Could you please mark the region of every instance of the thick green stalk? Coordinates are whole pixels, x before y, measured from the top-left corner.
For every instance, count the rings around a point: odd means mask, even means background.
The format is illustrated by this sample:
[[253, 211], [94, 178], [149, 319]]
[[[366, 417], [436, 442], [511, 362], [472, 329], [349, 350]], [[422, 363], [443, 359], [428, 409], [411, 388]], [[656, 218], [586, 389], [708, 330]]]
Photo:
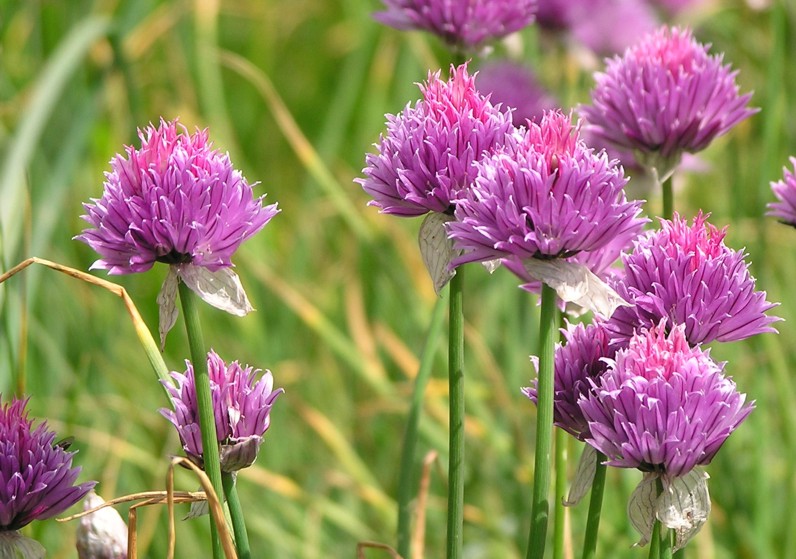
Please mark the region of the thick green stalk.
[[564, 506], [564, 501], [566, 497], [567, 484], [568, 440], [569, 436], [562, 428], [554, 429], [555, 435], [555, 485], [553, 554], [553, 559], [562, 559], [564, 556], [566, 532], [565, 529], [565, 520], [566, 510]]
[[674, 205], [673, 184], [672, 173], [669, 177], [662, 182], [663, 206], [663, 212], [662, 217], [668, 220], [672, 220], [674, 211]]
[[[189, 343], [197, 396], [197, 404], [203, 449], [204, 471], [208, 476], [215, 492], [220, 498], [223, 493], [223, 486], [220, 467], [219, 448], [217, 439], [207, 363], [207, 357], [197, 308], [195, 304], [195, 294], [180, 280], [179, 285], [179, 294]], [[217, 528], [210, 518], [213, 558], [221, 558], [221, 548]]]
[[553, 422], [553, 381], [554, 347], [557, 336], [557, 297], [555, 291], [546, 284], [542, 286], [541, 305], [538, 384], [534, 483], [532, 501], [532, 514], [527, 555], [527, 559], [541, 559], [544, 555], [549, 512], [549, 490], [551, 474], [551, 457]]
[[583, 550], [582, 559], [596, 559], [596, 552], [597, 538], [600, 520], [605, 484], [607, 467], [603, 463], [606, 458], [604, 454], [597, 452], [595, 457], [596, 461], [596, 466], [594, 478], [592, 483], [591, 492]]
[[251, 555], [247, 532], [243, 512], [238, 495], [235, 480], [232, 474], [226, 472], [222, 472], [222, 479], [223, 487], [231, 518], [238, 559], [250, 559]]
[[450, 293], [449, 306], [449, 409], [450, 424], [449, 445], [449, 474], [447, 532], [447, 559], [461, 559], [463, 544], [463, 522], [464, 488], [463, 471], [465, 450], [464, 449], [464, 423], [465, 415], [463, 362], [464, 358], [463, 311], [463, 267], [459, 267], [449, 284]]
[[397, 499], [398, 503], [397, 549], [399, 555], [405, 559], [410, 559], [411, 535], [411, 509], [410, 504], [415, 495], [413, 484], [418, 426], [423, 404], [425, 390], [431, 373], [436, 350], [442, 331], [445, 307], [447, 302], [444, 297], [436, 301], [430, 324], [417, 375], [415, 379], [411, 402], [406, 422], [400, 469]]
[[648, 557], [648, 559], [659, 559], [660, 555], [660, 547], [661, 539], [660, 535], [661, 531], [661, 525], [659, 521], [655, 520], [652, 534], [650, 542], [650, 547]]
[[681, 548], [672, 554], [673, 559], [685, 559], [686, 556], [685, 551], [685, 547]]

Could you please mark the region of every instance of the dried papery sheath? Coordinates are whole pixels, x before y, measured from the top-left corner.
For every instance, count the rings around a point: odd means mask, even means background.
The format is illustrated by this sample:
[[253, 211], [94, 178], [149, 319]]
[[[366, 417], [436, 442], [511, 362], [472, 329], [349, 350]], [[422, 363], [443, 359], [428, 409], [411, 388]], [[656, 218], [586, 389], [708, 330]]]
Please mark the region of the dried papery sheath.
[[[120, 514], [111, 506], [107, 506], [87, 515], [81, 517], [76, 536], [76, 546], [79, 559], [126, 559], [127, 555], [128, 529]], [[92, 509], [101, 505], [106, 501], [92, 491], [86, 497], [84, 501], [84, 511]]]

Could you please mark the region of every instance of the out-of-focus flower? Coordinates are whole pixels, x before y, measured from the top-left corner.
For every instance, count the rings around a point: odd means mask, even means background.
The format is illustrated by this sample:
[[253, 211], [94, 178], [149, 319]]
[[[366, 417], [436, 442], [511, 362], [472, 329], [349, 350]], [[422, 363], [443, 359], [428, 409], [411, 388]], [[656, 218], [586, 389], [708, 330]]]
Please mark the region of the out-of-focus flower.
[[[784, 223], [791, 226], [796, 227], [796, 173], [791, 171], [787, 168], [783, 168], [784, 179], [770, 184], [773, 192], [779, 201], [767, 204], [769, 209], [766, 215], [778, 218]], [[790, 161], [796, 172], [796, 157], [791, 157]]]
[[418, 216], [428, 212], [451, 213], [453, 203], [461, 190], [469, 186], [477, 172], [474, 162], [503, 142], [505, 137], [513, 128], [510, 116], [496, 108], [475, 86], [475, 77], [468, 74], [466, 65], [452, 67], [449, 81], [441, 81], [439, 72], [429, 74], [427, 82], [419, 87], [424, 97], [413, 106], [408, 105], [398, 116], [388, 115], [387, 132], [376, 145], [377, 153], [366, 156], [365, 178], [356, 180], [373, 199], [369, 204], [380, 208], [383, 213], [405, 216]]
[[[723, 374], [723, 364], [717, 364], [700, 348], [692, 348], [686, 339], [684, 325], [676, 325], [667, 336], [665, 321], [634, 336], [626, 349], [619, 350], [607, 368], [593, 384], [593, 390], [586, 392], [579, 402], [582, 413], [587, 420], [590, 434], [586, 441], [607, 457], [607, 465], [640, 469], [646, 475], [631, 499], [628, 509], [632, 522], [642, 533], [642, 544], [648, 540], [656, 517], [676, 531], [676, 548], [682, 547], [702, 526], [710, 509], [705, 476], [697, 467], [709, 464], [726, 439], [751, 412], [753, 404], [745, 404], [745, 396], [737, 391], [735, 383]], [[658, 478], [662, 483], [664, 492], [660, 493], [654, 487]]]
[[552, 96], [541, 87], [531, 69], [521, 64], [509, 61], [487, 62], [481, 66], [477, 75], [476, 84], [479, 90], [489, 97], [490, 101], [504, 109], [511, 108], [513, 122], [515, 126], [525, 125], [526, 120], [538, 121], [545, 111], [554, 109], [558, 105]]
[[25, 408], [28, 401], [14, 399], [0, 408], [0, 557], [21, 557], [25, 559], [44, 557], [44, 549], [36, 542], [18, 534], [17, 530], [36, 520], [44, 520], [61, 513], [79, 501], [97, 483], [93, 481], [75, 485], [81, 467], [72, 467], [72, 460], [75, 452], [69, 452], [60, 444], [55, 441], [56, 434], [44, 422], [34, 428]]
[[93, 226], [74, 238], [90, 245], [101, 257], [91, 266], [114, 275], [148, 271], [157, 261], [171, 266], [159, 300], [161, 307], [161, 341], [176, 319], [175, 303], [178, 281], [182, 281], [209, 304], [236, 315], [245, 315], [252, 309], [237, 276], [232, 270], [231, 256], [244, 241], [261, 229], [278, 211], [276, 204], [263, 206], [263, 197], [254, 199], [251, 187], [239, 171], [233, 168], [228, 155], [213, 149], [205, 129], [190, 136], [184, 127], [179, 131], [177, 121], [167, 122], [161, 120], [159, 127], [150, 126], [139, 133], [142, 148], [126, 147], [127, 158], [119, 154], [111, 160], [111, 172], [107, 173], [102, 197], [84, 205], [86, 213], [83, 218]]
[[730, 249], [724, 243], [726, 229], [719, 229], [707, 222], [707, 217], [700, 212], [690, 225], [676, 213], [672, 221], [661, 219], [661, 229], [647, 233], [638, 240], [632, 253], [624, 257], [625, 275], [612, 286], [631, 306], [619, 308], [605, 325], [616, 339], [629, 340], [635, 332], [650, 328], [666, 317], [671, 325], [683, 325], [686, 339], [693, 345], [715, 341], [735, 341], [766, 332], [777, 332], [769, 325], [780, 319], [764, 314], [776, 305], [767, 301], [765, 292], [755, 291], [755, 281], [749, 271], [744, 252]]
[[580, 109], [590, 131], [620, 148], [633, 151], [638, 162], [656, 170], [661, 178], [668, 176], [676, 167], [683, 153], [701, 151], [715, 138], [757, 111], [747, 107], [751, 94], [740, 95], [735, 79], [737, 73], [723, 63], [722, 55], [712, 56], [708, 54], [708, 47], [697, 42], [689, 30], [664, 27], [643, 39], [640, 43], [627, 49], [622, 57], [617, 56], [608, 60], [606, 71], [595, 75], [596, 84], [592, 94], [592, 104]]
[[[567, 343], [557, 345], [554, 360], [554, 421], [556, 425], [580, 440], [585, 440], [589, 435], [588, 423], [577, 402], [594, 388], [589, 378], [598, 383], [600, 375], [604, 373], [608, 365], [605, 359], [614, 357], [615, 350], [611, 347], [609, 337], [601, 322], [594, 322], [587, 325], [579, 324], [562, 331]], [[535, 381], [533, 386], [522, 390], [525, 395], [535, 403], [537, 402], [537, 389]], [[534, 359], [534, 364], [538, 367], [538, 360]]]
[[[79, 559], [127, 559], [128, 528], [124, 521], [117, 511], [112, 506], [107, 506], [81, 518], [76, 537], [76, 546]], [[92, 491], [86, 497], [84, 501], [84, 511], [92, 509], [105, 503], [104, 499]]]
[[[212, 350], [208, 355], [207, 360], [217, 437], [220, 447], [221, 469], [226, 472], [233, 472], [249, 466], [255, 461], [264, 435], [270, 424], [270, 410], [277, 397], [285, 391], [281, 388], [274, 390], [271, 372], [267, 370], [258, 380], [257, 376], [260, 371], [248, 366], [242, 367], [236, 360], [228, 365]], [[187, 369], [185, 373], [172, 372], [171, 376], [177, 385], [163, 382], [171, 398], [174, 410], [164, 409], [159, 410], [176, 428], [186, 454], [199, 465], [203, 465], [203, 453], [193, 366], [186, 360]]]
[[459, 51], [474, 52], [487, 44], [525, 27], [533, 22], [536, 9], [537, 0], [382, 0], [388, 10], [374, 14], [375, 19], [384, 24], [401, 30], [416, 29], [428, 31], [440, 37], [451, 47]]

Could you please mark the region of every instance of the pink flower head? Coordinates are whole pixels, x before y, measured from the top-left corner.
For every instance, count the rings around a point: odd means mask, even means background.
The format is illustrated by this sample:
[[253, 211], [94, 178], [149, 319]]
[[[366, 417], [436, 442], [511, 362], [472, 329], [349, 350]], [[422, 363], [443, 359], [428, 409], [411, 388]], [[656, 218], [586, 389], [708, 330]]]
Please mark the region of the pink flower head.
[[384, 24], [401, 30], [414, 29], [425, 30], [437, 35], [453, 48], [462, 51], [472, 52], [489, 43], [521, 29], [533, 22], [537, 0], [382, 0], [388, 10], [374, 14], [375, 19]]
[[[580, 440], [585, 440], [589, 435], [588, 423], [584, 417], [578, 404], [579, 400], [594, 389], [590, 379], [596, 382], [609, 366], [606, 359], [614, 357], [615, 351], [610, 344], [609, 336], [600, 322], [595, 322], [587, 325], [579, 324], [563, 331], [566, 343], [557, 345], [554, 360], [554, 420], [556, 425]], [[522, 389], [523, 393], [536, 404], [537, 400], [537, 383], [535, 380], [532, 387]], [[534, 364], [538, 366], [538, 360], [534, 360]]]
[[776, 305], [767, 301], [765, 292], [755, 291], [755, 281], [749, 271], [744, 252], [730, 249], [724, 243], [725, 231], [707, 223], [707, 216], [700, 212], [690, 225], [676, 213], [672, 221], [661, 220], [661, 229], [649, 232], [638, 240], [632, 253], [624, 257], [625, 276], [613, 286], [619, 294], [633, 306], [618, 308], [606, 325], [615, 338], [627, 340], [636, 332], [652, 327], [665, 318], [673, 325], [683, 325], [686, 339], [693, 345], [718, 341], [731, 341], [743, 339], [764, 332], [777, 332], [768, 325], [780, 319], [764, 314]]
[[[779, 201], [768, 204], [769, 211], [765, 214], [777, 218], [786, 224], [796, 227], [796, 174], [785, 167], [783, 170], [784, 175], [783, 180], [771, 183], [772, 190]], [[796, 157], [791, 157], [790, 161], [796, 171]]]
[[112, 172], [107, 173], [102, 197], [84, 205], [87, 215], [82, 217], [93, 226], [74, 238], [91, 246], [101, 257], [91, 268], [106, 269], [111, 274], [127, 274], [147, 271], [156, 262], [178, 265], [190, 265], [214, 271], [232, 266], [231, 257], [241, 243], [258, 231], [278, 212], [276, 205], [262, 206], [263, 198], [253, 198], [252, 189], [240, 172], [233, 168], [228, 156], [212, 148], [206, 129], [190, 135], [183, 126], [179, 131], [177, 121], [166, 122], [161, 120], [159, 127], [150, 126], [139, 132], [142, 148], [126, 147], [127, 158], [117, 154], [111, 161]]
[[689, 30], [663, 27], [626, 50], [624, 56], [608, 59], [605, 72], [595, 74], [596, 84], [592, 94], [592, 105], [581, 107], [581, 113], [593, 133], [619, 148], [634, 151], [639, 162], [656, 169], [662, 177], [676, 167], [683, 152], [693, 153], [702, 150], [716, 137], [722, 134], [757, 111], [747, 107], [751, 94], [740, 95], [735, 79], [737, 72], [722, 63], [722, 56], [709, 56], [708, 47], [697, 42]]
[[[0, 534], [16, 531], [35, 520], [44, 520], [60, 514], [83, 498], [97, 483], [92, 481], [75, 486], [81, 467], [71, 467], [75, 452], [68, 452], [63, 445], [56, 443], [56, 433], [48, 429], [46, 423], [42, 423], [34, 428], [26, 410], [28, 400], [13, 400], [0, 408]], [[5, 557], [8, 551], [4, 546], [0, 544], [0, 555]]]
[[727, 438], [750, 413], [754, 405], [745, 403], [745, 396], [737, 391], [735, 383], [723, 375], [723, 365], [715, 362], [701, 348], [692, 348], [686, 339], [684, 325], [675, 326], [667, 336], [665, 320], [660, 324], [633, 336], [627, 348], [619, 351], [606, 370], [579, 401], [579, 406], [588, 423], [590, 435], [586, 442], [607, 456], [607, 465], [628, 468], [635, 468], [660, 475], [667, 480], [685, 475], [698, 465], [707, 465]]
[[571, 257], [581, 252], [595, 251], [607, 245], [615, 238], [638, 226], [641, 202], [626, 200], [623, 188], [627, 180], [622, 171], [603, 152], [596, 154], [579, 139], [577, 126], [573, 125], [569, 117], [559, 112], [547, 112], [538, 123], [529, 123], [529, 128], [509, 138], [503, 147], [476, 163], [477, 176], [472, 187], [464, 192], [455, 209], [456, 220], [447, 224], [450, 237], [464, 254], [454, 261], [454, 265], [472, 261], [483, 261], [506, 257], [551, 259]]
[[[248, 366], [242, 367], [236, 360], [228, 365], [212, 350], [208, 355], [207, 360], [217, 437], [220, 447], [222, 471], [232, 472], [250, 466], [255, 460], [264, 435], [270, 425], [270, 411], [276, 399], [285, 390], [273, 388], [273, 379], [270, 371], [266, 371], [258, 380], [257, 376], [260, 371]], [[184, 374], [176, 372], [170, 373], [177, 386], [164, 382], [175, 410], [161, 409], [160, 413], [176, 427], [187, 456], [202, 465], [203, 448], [199, 421], [196, 388], [192, 363], [186, 361], [187, 369]]]
[[473, 163], [502, 143], [505, 137], [513, 128], [510, 116], [492, 105], [475, 87], [475, 77], [467, 74], [467, 65], [463, 64], [457, 68], [452, 67], [449, 81], [441, 81], [439, 72], [429, 74], [427, 82], [420, 86], [423, 97], [414, 107], [408, 106], [398, 116], [388, 115], [387, 132], [376, 146], [378, 152], [366, 156], [365, 178], [356, 180], [373, 199], [369, 204], [379, 207], [382, 212], [402, 216], [418, 216], [429, 212], [450, 213], [454, 202], [461, 190], [469, 186], [477, 172]]

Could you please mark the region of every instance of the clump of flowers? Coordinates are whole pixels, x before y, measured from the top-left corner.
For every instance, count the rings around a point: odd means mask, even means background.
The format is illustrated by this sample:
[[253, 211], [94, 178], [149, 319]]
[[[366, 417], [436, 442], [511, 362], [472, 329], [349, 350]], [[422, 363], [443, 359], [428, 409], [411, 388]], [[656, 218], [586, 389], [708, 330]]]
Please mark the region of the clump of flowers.
[[533, 22], [536, 9], [537, 0], [382, 0], [388, 10], [374, 14], [375, 19], [384, 24], [402, 30], [416, 29], [428, 31], [440, 37], [452, 48], [458, 51], [471, 52], [476, 51], [487, 44], [525, 27]]
[[26, 412], [27, 400], [14, 399], [0, 408], [0, 557], [45, 557], [45, 551], [40, 544], [21, 535], [18, 530], [35, 520], [45, 520], [61, 513], [82, 499], [96, 485], [94, 481], [75, 485], [81, 467], [72, 467], [74, 452], [69, 452], [55, 440], [56, 433], [48, 429], [46, 422], [34, 427]]
[[[632, 497], [628, 508], [633, 523], [642, 533], [642, 544], [648, 540], [656, 517], [666, 526], [675, 529], [677, 540], [676, 547], [681, 547], [703, 526], [710, 508], [705, 474], [695, 468], [709, 464], [727, 438], [751, 412], [753, 405], [745, 403], [745, 396], [737, 391], [735, 383], [723, 374], [723, 365], [713, 361], [705, 351], [689, 344], [683, 324], [675, 325], [667, 335], [667, 323], [665, 319], [658, 324], [633, 336], [627, 348], [618, 351], [606, 370], [592, 383], [593, 389], [584, 393], [578, 401], [581, 411], [588, 422], [589, 434], [587, 442], [606, 456], [608, 465], [642, 470], [646, 476]], [[663, 493], [653, 490], [656, 479], [662, 481]]]
[[[233, 472], [249, 466], [255, 461], [265, 433], [270, 425], [270, 410], [278, 396], [285, 391], [281, 388], [274, 390], [272, 374], [266, 370], [258, 380], [259, 369], [241, 365], [236, 361], [227, 364], [213, 351], [208, 353], [207, 362], [217, 437], [220, 447], [221, 471]], [[171, 376], [176, 384], [163, 382], [175, 409], [161, 409], [161, 414], [175, 426], [187, 456], [201, 466], [203, 462], [203, 451], [193, 366], [186, 360], [187, 369], [185, 373], [172, 372]]]
[[725, 133], [738, 123], [757, 111], [747, 107], [751, 94], [740, 95], [735, 79], [737, 73], [723, 63], [723, 57], [708, 55], [709, 47], [696, 41], [690, 30], [664, 27], [626, 50], [623, 56], [616, 56], [608, 60], [606, 70], [595, 75], [596, 84], [592, 94], [592, 104], [581, 108], [581, 113], [592, 132], [618, 148], [633, 151], [637, 160], [648, 167], [656, 169], [661, 180], [669, 175], [678, 164], [684, 152], [696, 153], [708, 146], [713, 139]]
[[84, 205], [86, 213], [83, 217], [92, 227], [75, 237], [93, 248], [100, 256], [91, 268], [107, 270], [111, 274], [127, 274], [147, 271], [157, 262], [169, 264], [170, 270], [159, 299], [161, 306], [161, 336], [172, 327], [177, 316], [174, 307], [178, 281], [182, 281], [209, 304], [236, 315], [245, 315], [252, 309], [236, 275], [232, 270], [231, 257], [241, 243], [263, 228], [278, 211], [276, 204], [263, 206], [263, 197], [254, 198], [251, 186], [239, 171], [233, 168], [228, 155], [213, 148], [204, 129], [191, 135], [175, 121], [161, 121], [158, 127], [150, 126], [139, 132], [141, 148], [126, 147], [126, 156], [116, 155], [111, 161], [111, 172], [107, 173], [102, 197]]
[[784, 176], [782, 181], [772, 182], [771, 186], [772, 190], [778, 201], [769, 203], [767, 215], [777, 218], [786, 224], [796, 228], [796, 157], [791, 157], [790, 161], [793, 166], [795, 171], [793, 172], [786, 168], [783, 169]]
[[369, 204], [380, 208], [383, 213], [401, 216], [419, 216], [429, 212], [452, 213], [454, 202], [462, 190], [471, 184], [477, 173], [474, 162], [503, 143], [505, 136], [513, 130], [511, 117], [497, 108], [476, 88], [474, 75], [468, 75], [466, 63], [456, 68], [452, 66], [450, 80], [441, 80], [439, 72], [429, 73], [427, 82], [420, 86], [423, 98], [413, 106], [409, 105], [398, 115], [388, 115], [387, 131], [376, 145], [377, 152], [366, 155], [365, 178], [356, 180], [373, 199]]
[[690, 224], [676, 213], [673, 220], [661, 220], [661, 229], [647, 233], [636, 241], [633, 252], [623, 257], [625, 275], [613, 285], [616, 291], [633, 306], [619, 308], [606, 325], [615, 338], [627, 341], [638, 331], [650, 328], [666, 318], [669, 325], [683, 325], [685, 338], [693, 345], [715, 341], [737, 341], [763, 332], [777, 332], [769, 325], [779, 319], [765, 314], [776, 304], [767, 301], [765, 292], [755, 290], [755, 282], [744, 259], [746, 253], [731, 249], [724, 244], [726, 229], [720, 229], [707, 222], [707, 216], [700, 212]]

